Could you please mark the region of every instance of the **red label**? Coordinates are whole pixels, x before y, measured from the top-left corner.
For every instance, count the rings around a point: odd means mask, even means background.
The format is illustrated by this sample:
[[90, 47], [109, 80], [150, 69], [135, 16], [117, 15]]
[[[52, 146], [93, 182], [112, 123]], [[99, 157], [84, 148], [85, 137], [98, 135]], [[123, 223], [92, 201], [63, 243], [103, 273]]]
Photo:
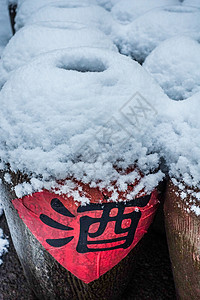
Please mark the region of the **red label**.
[[12, 202], [20, 217], [37, 239], [52, 256], [65, 268], [87, 284], [97, 279], [117, 264], [132, 250], [146, 232], [152, 220], [159, 202], [157, 198], [157, 192], [155, 191], [150, 195], [137, 198], [127, 202], [109, 202], [105, 200], [101, 201], [101, 205], [97, 199], [100, 193], [94, 189], [91, 194], [91, 203], [83, 206], [74, 202], [73, 198], [65, 195], [60, 196], [45, 190], [34, 194], [30, 196], [26, 196], [21, 199], [15, 199]]

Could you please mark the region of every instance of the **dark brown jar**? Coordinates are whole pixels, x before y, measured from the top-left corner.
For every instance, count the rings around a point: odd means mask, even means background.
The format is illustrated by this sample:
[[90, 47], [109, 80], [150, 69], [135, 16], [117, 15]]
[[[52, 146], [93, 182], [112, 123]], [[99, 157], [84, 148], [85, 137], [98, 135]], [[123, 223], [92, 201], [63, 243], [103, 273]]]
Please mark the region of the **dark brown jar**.
[[[165, 220], [166, 232], [172, 267], [178, 299], [185, 300], [196, 300], [200, 299], [200, 217], [192, 211], [192, 207], [196, 201], [188, 191], [192, 189], [185, 187], [185, 189], [181, 190], [170, 180], [167, 186], [164, 206]], [[185, 200], [183, 198], [185, 194]]]

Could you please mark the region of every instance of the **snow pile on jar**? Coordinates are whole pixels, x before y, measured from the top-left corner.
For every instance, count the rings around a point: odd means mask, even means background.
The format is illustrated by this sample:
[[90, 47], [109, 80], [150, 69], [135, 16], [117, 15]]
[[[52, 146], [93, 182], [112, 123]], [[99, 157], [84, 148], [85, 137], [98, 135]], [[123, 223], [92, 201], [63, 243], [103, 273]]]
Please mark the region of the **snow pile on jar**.
[[50, 0], [33, 0], [35, 1], [29, 0], [25, 0], [27, 1], [21, 1], [18, 3], [17, 14], [15, 20], [15, 29], [18, 30], [26, 24], [27, 20], [35, 13], [40, 9], [44, 7], [48, 7], [50, 5], [57, 5], [60, 7], [71, 8], [82, 7], [86, 7], [90, 5], [94, 5], [96, 4], [95, 0], [80, 0], [64, 1], [60, 0], [56, 1]]
[[[112, 31], [112, 29], [115, 24], [113, 19], [109, 12], [108, 12], [103, 8], [97, 5], [82, 5], [79, 1], [77, 6], [74, 5], [70, 6], [65, 2], [60, 5], [58, 1], [54, 3], [50, 4], [41, 8], [31, 15], [26, 21], [24, 25], [28, 25], [40, 22], [53, 22], [57, 21], [62, 22], [73, 22], [77, 24], [83, 24], [93, 28], [97, 28], [106, 34], [110, 34]], [[16, 21], [17, 22], [17, 18]]]
[[181, 100], [186, 99], [191, 96], [200, 91], [200, 46], [198, 40], [196, 40], [187, 36], [176, 36], [163, 42], [151, 52], [151, 53], [146, 59], [143, 66], [155, 79], [165, 92], [171, 99], [177, 100]]
[[[41, 56], [13, 72], [1, 91], [1, 115], [0, 119], [1, 127], [1, 142], [0, 155], [5, 169], [8, 163], [11, 171], [25, 173], [33, 179], [29, 184], [25, 183], [15, 189], [18, 197], [45, 188], [56, 187], [56, 181], [71, 178], [102, 188], [111, 186], [114, 181], [119, 190], [125, 191], [128, 184], [141, 177], [135, 166], [145, 175], [136, 188], [150, 193], [162, 179], [164, 174], [159, 170], [160, 156], [155, 150], [154, 145], [146, 136], [149, 130], [155, 128], [155, 123], [163, 119], [170, 101], [161, 89], [140, 65], [129, 58], [116, 53], [98, 49], [78, 48], [55, 51]], [[135, 190], [129, 197], [133, 197], [139, 192]], [[126, 173], [126, 170], [132, 168], [132, 172]]]
[[123, 54], [131, 56], [134, 59], [142, 63], [145, 59], [151, 52], [156, 47], [163, 41], [169, 38], [179, 35], [183, 35], [192, 36], [196, 33], [199, 33], [200, 28], [200, 24], [199, 20], [200, 16], [200, 9], [198, 8], [178, 5], [176, 6], [167, 6], [151, 10], [137, 18], [132, 22], [126, 25], [121, 25], [121, 28], [116, 28], [116, 30], [113, 30], [112, 35], [113, 40]]
[[42, 53], [49, 52], [53, 50], [65, 48], [80, 47], [103, 48], [117, 52], [117, 48], [112, 42], [104, 33], [97, 29], [88, 27], [83, 24], [79, 24], [67, 22], [55, 22], [51, 23], [41, 22], [41, 23], [30, 25], [24, 27], [16, 33], [7, 45], [3, 53], [0, 63], [0, 87], [4, 84], [8, 77], [10, 72], [29, 61], [36, 56]]
[[112, 7], [111, 12], [112, 16], [121, 23], [126, 24], [130, 23], [138, 17], [146, 13], [147, 12], [156, 8], [165, 6], [170, 5], [176, 5], [180, 4], [180, 0], [150, 0], [152, 1], [146, 0], [139, 0], [141, 1], [135, 0], [120, 0]]

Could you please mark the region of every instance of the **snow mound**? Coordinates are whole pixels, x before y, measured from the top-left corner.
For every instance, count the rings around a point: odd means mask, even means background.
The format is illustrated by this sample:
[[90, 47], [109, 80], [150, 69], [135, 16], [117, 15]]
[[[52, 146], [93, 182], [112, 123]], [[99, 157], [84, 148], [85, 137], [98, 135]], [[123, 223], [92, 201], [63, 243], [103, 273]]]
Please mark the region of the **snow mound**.
[[65, 22], [73, 22], [79, 24], [83, 24], [88, 26], [95, 27], [107, 34], [110, 34], [114, 25], [114, 22], [110, 14], [106, 10], [101, 7], [93, 5], [94, 6], [82, 7], [66, 8], [58, 5], [57, 3], [50, 5], [40, 9], [30, 17], [26, 24], [31, 24], [43, 21], [48, 22], [56, 21]]
[[121, 25], [121, 29], [117, 28], [117, 29], [113, 34], [113, 38], [121, 53], [132, 56], [135, 59], [140, 62], [143, 62], [145, 58], [149, 55], [151, 51], [163, 41], [173, 36], [187, 34], [188, 36], [192, 35], [193, 36], [195, 32], [199, 33], [200, 29], [200, 9], [192, 7], [182, 6], [165, 6], [167, 7], [155, 9], [148, 12], [142, 16], [138, 18], [131, 23], [127, 25]]
[[167, 112], [165, 117], [160, 118], [160, 122], [157, 122], [156, 128], [152, 134], [149, 130], [151, 141], [158, 150], [160, 155], [164, 160], [167, 167], [169, 176], [178, 180], [178, 182], [182, 182], [187, 186], [197, 189], [200, 189], [200, 150], [199, 146], [200, 142], [200, 138], [199, 134], [200, 128], [199, 110], [200, 100], [200, 93], [197, 93], [183, 101], [171, 101], [170, 107]]
[[72, 47], [90, 47], [103, 48], [115, 51], [117, 51], [116, 47], [108, 37], [102, 32], [97, 29], [86, 28], [82, 25], [71, 23], [52, 24], [48, 25], [43, 22], [42, 24], [38, 24], [26, 26], [17, 32], [10, 41], [6, 47], [2, 56], [2, 59], [0, 63], [0, 85], [3, 85], [8, 78], [9, 72], [17, 68], [30, 60], [34, 57], [42, 53], [48, 52], [53, 50]]
[[[114, 52], [101, 49], [80, 48], [55, 51], [43, 55], [13, 72], [1, 91], [0, 132], [0, 155], [3, 162], [9, 162], [11, 170], [24, 172], [43, 181], [60, 180], [73, 177], [83, 182], [104, 187], [116, 180], [119, 187], [125, 189], [127, 177], [116, 170], [124, 170], [136, 164], [146, 176], [139, 187], [147, 191], [151, 191], [163, 177], [162, 171], [152, 173], [159, 165], [159, 155], [153, 151], [152, 145], [147, 149], [145, 142], [145, 133], [155, 121], [155, 115], [167, 110], [167, 105], [171, 102], [161, 89], [141, 66], [127, 57]], [[36, 189], [41, 188], [41, 184], [38, 179]], [[30, 194], [34, 192], [27, 185]], [[135, 172], [131, 175], [134, 183]], [[136, 119], [134, 113], [139, 113]], [[131, 180], [130, 173], [127, 180]]]
[[41, 8], [50, 5], [55, 5], [59, 7], [67, 8], [86, 7], [89, 5], [95, 4], [95, 0], [77, 0], [71, 1], [73, 0], [68, 1], [58, 0], [59, 1], [47, 0], [33, 0], [35, 1], [29, 0], [24, 0], [19, 6], [17, 10], [17, 15], [15, 19], [16, 24], [15, 26], [16, 30], [17, 30], [24, 26], [31, 16], [33, 14], [39, 10]]
[[114, 18], [122, 23], [127, 23], [131, 22], [138, 17], [142, 15], [148, 11], [153, 9], [156, 8], [167, 5], [176, 5], [180, 4], [179, 0], [150, 0], [152, 1], [146, 0], [139, 0], [141, 1], [135, 0], [120, 0], [117, 4], [112, 7], [111, 13]]
[[175, 100], [182, 100], [187, 98], [200, 91], [200, 44], [196, 41], [189, 37], [182, 36], [178, 37], [175, 37], [167, 40], [162, 43], [156, 48], [152, 52], [146, 59], [143, 65], [147, 71], [151, 74], [163, 89], [167, 95], [171, 98]]

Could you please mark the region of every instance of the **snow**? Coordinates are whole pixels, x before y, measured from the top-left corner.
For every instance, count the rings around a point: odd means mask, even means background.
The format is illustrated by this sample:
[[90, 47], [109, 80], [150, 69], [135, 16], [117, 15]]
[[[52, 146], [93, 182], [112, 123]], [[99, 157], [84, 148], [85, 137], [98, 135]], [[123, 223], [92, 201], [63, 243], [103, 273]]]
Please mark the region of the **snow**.
[[[43, 181], [59, 180], [73, 177], [86, 183], [98, 184], [102, 187], [108, 186], [113, 181], [118, 181], [117, 186], [123, 186], [120, 174], [116, 169], [121, 169], [125, 170], [137, 161], [137, 165], [147, 176], [141, 180], [141, 190], [144, 186], [148, 192], [154, 188], [163, 176], [162, 172], [155, 173], [153, 177], [148, 174], [159, 166], [159, 158], [157, 153], [149, 151], [142, 143], [141, 134], [145, 134], [146, 128], [155, 114], [154, 107], [161, 112], [170, 100], [164, 94], [161, 89], [139, 64], [126, 57], [112, 51], [92, 48], [75, 48], [61, 50], [42, 55], [28, 64], [13, 72], [1, 91], [1, 104], [2, 108], [0, 113], [1, 135], [1, 146], [0, 151], [2, 160], [9, 163], [13, 171], [20, 170], [38, 178], [42, 177]], [[139, 100], [144, 102], [143, 106], [150, 112], [143, 116], [141, 124], [133, 123], [134, 119], [129, 120], [126, 115], [130, 112], [130, 105], [137, 106], [137, 93], [141, 92], [142, 96]], [[132, 179], [136, 176], [134, 171]], [[126, 175], [123, 179], [126, 183]], [[136, 94], [135, 98], [130, 98]], [[137, 128], [140, 124], [141, 128]]]
[[4, 0], [0, 0], [0, 58], [2, 53], [2, 52], [5, 46], [9, 40], [11, 36], [11, 29], [10, 25], [8, 21], [8, 13], [6, 5], [6, 1]]
[[192, 205], [191, 210], [192, 211], [198, 216], [200, 216], [200, 207], [195, 205]]
[[167, 119], [162, 121], [156, 128], [157, 134], [160, 132], [160, 136], [155, 136], [156, 132], [152, 135], [156, 143], [159, 143], [155, 146], [160, 150], [160, 155], [164, 158], [165, 162], [169, 169], [168, 172], [171, 178], [177, 179], [179, 184], [181, 181], [186, 186], [199, 189], [200, 187], [200, 164], [199, 133], [200, 127], [199, 114], [200, 92], [187, 99], [182, 101], [172, 101], [171, 112]]
[[[8, 240], [5, 236], [2, 229], [0, 227], [0, 266], [3, 262], [1, 258], [4, 254], [8, 252], [8, 248], [9, 244]], [[0, 219], [3, 213], [3, 209], [1, 197], [0, 198]], [[0, 184], [0, 192], [1, 190], [1, 182]]]
[[[8, 240], [5, 236], [2, 229], [0, 227], [0, 266], [3, 262], [1, 258], [4, 254], [8, 252], [8, 248], [9, 244]], [[3, 210], [1, 198], [0, 196], [0, 219], [3, 213]], [[1, 183], [0, 185], [0, 191], [1, 189]]]
[[174, 37], [163, 42], [156, 48], [152, 52], [146, 59], [143, 65], [146, 70], [151, 74], [163, 89], [167, 95], [171, 98], [175, 100], [179, 100], [186, 99], [196, 93], [200, 91], [200, 46], [199, 42], [189, 37], [185, 36], [177, 36], [179, 37]]
[[121, 0], [96, 0], [97, 4], [103, 7], [107, 10], [110, 11], [113, 6]]
[[3, 2], [7, 3], [7, 5], [14, 5], [20, 2], [20, 0], [8, 0]]
[[2, 216], [3, 212], [3, 207], [0, 199], [0, 218]]
[[184, 0], [183, 3], [183, 5], [190, 6], [200, 7], [200, 3], [199, 0]]
[[155, 8], [164, 6], [169, 5], [176, 5], [180, 4], [179, 0], [150, 0], [152, 1], [146, 0], [139, 0], [141, 1], [135, 0], [120, 0], [117, 4], [113, 6], [111, 12], [113, 17], [120, 22], [125, 24], [131, 22], [138, 17], [151, 10]]
[[188, 36], [192, 36], [200, 31], [200, 9], [192, 7], [183, 6], [179, 5], [180, 6], [168, 6], [161, 8], [154, 9], [139, 17], [132, 22], [127, 25], [121, 25], [121, 28], [116, 28], [116, 30], [113, 30], [113, 39], [116, 44], [120, 49], [121, 53], [132, 56], [135, 59], [142, 63], [155, 47], [168, 38], [178, 35], [182, 35], [187, 33]]
[[35, 1], [29, 0], [25, 0], [18, 6], [16, 20], [16, 28], [17, 30], [25, 25], [27, 21], [31, 16], [33, 14], [43, 7], [51, 5], [55, 5], [58, 7], [62, 8], [62, 7], [66, 8], [70, 8], [75, 7], [73, 8], [80, 7], [84, 7], [90, 5], [95, 5], [95, 0], [76, 0], [64, 1], [42, 0], [33, 0]]
[[[3, 254], [7, 253], [8, 250], [7, 249], [9, 245], [9, 244], [8, 240], [4, 237], [3, 231], [0, 227], [0, 256], [1, 258], [2, 257]], [[2, 259], [0, 258], [0, 265], [3, 263]]]
[[42, 22], [38, 24], [26, 26], [17, 32], [7, 45], [3, 54], [2, 59], [0, 63], [0, 85], [3, 85], [8, 78], [9, 72], [17, 68], [25, 63], [29, 61], [34, 57], [42, 53], [48, 52], [53, 50], [71, 47], [82, 47], [86, 46], [90, 47], [103, 48], [110, 50], [117, 51], [116, 47], [108, 37], [102, 32], [97, 29], [88, 28], [83, 25], [64, 22], [66, 23], [58, 22], [49, 24]]
[[[54, 3], [42, 8], [36, 12], [26, 21], [26, 25], [28, 24], [32, 24], [43, 21], [48, 22], [56, 21], [65, 22], [72, 22], [89, 26], [100, 29], [106, 34], [110, 34], [114, 25], [114, 21], [113, 21], [111, 16], [106, 10], [99, 6], [94, 5], [78, 7], [67, 7], [67, 5], [61, 6], [60, 7], [58, 3]], [[23, 25], [19, 24], [16, 18], [16, 29]]]

